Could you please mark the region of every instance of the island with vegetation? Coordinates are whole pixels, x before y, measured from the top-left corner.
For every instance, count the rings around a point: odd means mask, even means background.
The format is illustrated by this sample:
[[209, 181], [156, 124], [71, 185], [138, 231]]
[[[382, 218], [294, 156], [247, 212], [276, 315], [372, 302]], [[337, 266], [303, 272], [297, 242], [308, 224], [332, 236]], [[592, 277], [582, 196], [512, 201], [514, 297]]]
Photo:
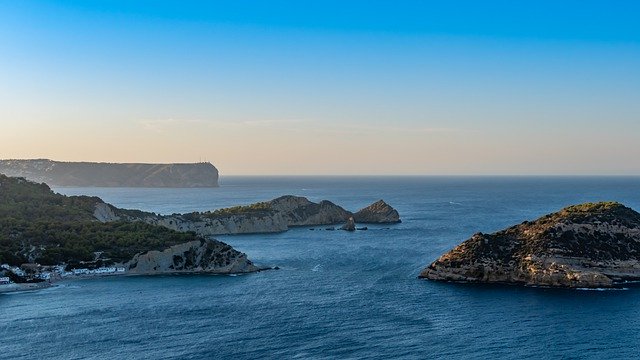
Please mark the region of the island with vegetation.
[[38, 276], [46, 269], [50, 275], [55, 268], [58, 276], [61, 272], [90, 273], [120, 272], [135, 273], [197, 272], [216, 273], [242, 273], [260, 270], [244, 254], [221, 242], [201, 236], [193, 232], [182, 232], [139, 221], [122, 221], [100, 222], [94, 216], [96, 205], [105, 204], [100, 198], [85, 196], [66, 196], [54, 193], [46, 184], [38, 184], [25, 179], [0, 175], [0, 264], [4, 265], [0, 272], [0, 277], [6, 277], [16, 281], [37, 281]]
[[218, 187], [218, 170], [209, 162], [170, 164], [116, 163], [80, 162], [63, 162], [44, 159], [34, 159], [32, 160], [0, 160], [0, 174], [15, 177], [22, 177], [38, 183], [43, 182], [53, 186], [100, 187], [162, 187], [179, 188]]
[[330, 201], [325, 200], [315, 203], [304, 197], [285, 195], [269, 201], [243, 206], [238, 206], [210, 211], [181, 214], [163, 215], [135, 210], [119, 209], [111, 205], [103, 203], [96, 203], [94, 217], [104, 222], [122, 221], [133, 222], [142, 222], [154, 225], [159, 225], [176, 231], [190, 231], [203, 236], [238, 234], [265, 233], [283, 232], [292, 227], [330, 225], [344, 224], [352, 218], [356, 223], [365, 224], [391, 224], [401, 222], [399, 214], [396, 210], [382, 200], [353, 213]]
[[533, 286], [578, 288], [608, 288], [640, 280], [640, 213], [617, 202], [599, 202], [571, 206], [533, 221], [529, 221], [492, 234], [477, 233], [435, 261], [420, 273], [420, 277], [425, 279], [458, 282], [519, 284]]

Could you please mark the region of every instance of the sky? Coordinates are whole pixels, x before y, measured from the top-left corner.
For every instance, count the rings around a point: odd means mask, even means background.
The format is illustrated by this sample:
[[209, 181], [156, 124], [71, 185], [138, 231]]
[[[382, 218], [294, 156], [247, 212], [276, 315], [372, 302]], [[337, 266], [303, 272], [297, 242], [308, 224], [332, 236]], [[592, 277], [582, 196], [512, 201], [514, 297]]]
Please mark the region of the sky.
[[223, 175], [640, 175], [640, 1], [280, 1], [118, 1], [0, 1], [0, 158], [45, 158], [68, 161], [141, 162], [213, 162]]

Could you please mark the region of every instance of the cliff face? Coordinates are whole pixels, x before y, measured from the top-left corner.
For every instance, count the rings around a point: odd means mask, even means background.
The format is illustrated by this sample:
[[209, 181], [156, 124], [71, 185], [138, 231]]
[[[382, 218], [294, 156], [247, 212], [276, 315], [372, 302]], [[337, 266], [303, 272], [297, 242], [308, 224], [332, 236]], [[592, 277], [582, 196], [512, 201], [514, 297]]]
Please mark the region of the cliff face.
[[206, 213], [197, 213], [166, 215], [161, 215], [145, 212], [119, 209], [105, 203], [101, 203], [96, 205], [93, 217], [102, 222], [125, 221], [132, 222], [141, 221], [148, 224], [156, 225], [182, 232], [193, 232], [201, 236], [226, 235], [235, 234], [269, 233], [288, 231], [288, 225], [282, 214], [273, 212], [241, 212], [218, 215], [213, 215]]
[[[170, 229], [184, 232], [191, 231], [203, 236], [234, 234], [263, 233], [283, 232], [291, 227], [302, 226], [313, 226], [341, 224], [355, 215], [332, 202], [324, 200], [319, 203], [314, 203], [303, 197], [291, 196], [283, 196], [271, 201], [209, 212], [167, 215], [158, 215], [151, 213], [118, 209], [107, 204], [97, 204], [93, 216], [101, 222], [106, 222], [122, 220], [127, 221], [142, 221], [149, 224], [165, 226]], [[366, 216], [360, 216], [361, 223], [395, 223], [400, 221], [397, 211], [385, 203], [380, 201], [367, 208]]]
[[421, 272], [420, 277], [435, 280], [470, 282], [505, 283], [558, 287], [610, 287], [622, 282], [640, 280], [640, 213], [617, 203], [589, 203], [569, 207], [531, 222], [526, 222], [493, 234], [476, 234], [442, 256]]
[[140, 274], [179, 273], [183, 272], [190, 273], [241, 273], [254, 272], [260, 269], [248, 260], [245, 254], [235, 250], [230, 246], [219, 241], [202, 239], [172, 246], [162, 251], [151, 251], [135, 255], [133, 259], [123, 265], [131, 273]]
[[288, 195], [277, 198], [268, 203], [273, 210], [283, 216], [288, 226], [307, 226], [326, 225], [342, 223], [351, 216], [351, 213], [339, 206], [329, 201], [324, 200], [319, 203], [314, 203], [303, 197], [292, 196]]
[[218, 187], [218, 171], [211, 163], [175, 164], [141, 164], [109, 163], [75, 162], [60, 162], [49, 160], [0, 160], [0, 172], [8, 176], [14, 176], [23, 177], [34, 182], [43, 182], [53, 186], [104, 187]]
[[360, 210], [353, 215], [355, 222], [362, 223], [397, 223], [401, 222], [400, 217], [398, 211], [393, 208], [382, 200], [380, 200]]

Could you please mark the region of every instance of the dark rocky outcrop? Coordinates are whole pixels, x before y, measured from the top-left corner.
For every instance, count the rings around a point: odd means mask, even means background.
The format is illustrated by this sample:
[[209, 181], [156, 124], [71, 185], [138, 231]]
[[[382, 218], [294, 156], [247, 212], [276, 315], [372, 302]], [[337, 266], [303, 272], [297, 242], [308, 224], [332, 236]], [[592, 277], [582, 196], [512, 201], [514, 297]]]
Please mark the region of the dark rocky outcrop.
[[354, 220], [358, 223], [397, 223], [401, 222], [399, 214], [395, 209], [382, 200], [380, 200], [364, 208], [353, 214]]
[[303, 197], [287, 195], [275, 199], [268, 202], [271, 209], [282, 215], [288, 226], [309, 226], [342, 223], [351, 216], [350, 212], [335, 204], [329, 201], [324, 200], [319, 203], [314, 203]]
[[341, 230], [350, 231], [355, 231], [356, 229], [356, 227], [355, 222], [353, 217], [350, 217], [347, 221], [341, 228]]
[[532, 222], [526, 222], [492, 234], [477, 233], [438, 259], [421, 272], [420, 277], [425, 279], [463, 282], [506, 283], [539, 286], [578, 288], [609, 287], [628, 281], [640, 281], [640, 213], [618, 203], [606, 202], [602, 203], [590, 203], [568, 207], [558, 212], [544, 216]]
[[259, 271], [260, 269], [247, 259], [246, 255], [219, 241], [202, 239], [176, 245], [160, 251], [154, 251], [138, 254], [131, 260], [124, 265], [130, 273], [141, 274], [176, 273], [215, 273], [219, 274], [232, 273], [243, 273]]
[[10, 176], [24, 177], [28, 180], [46, 183], [51, 186], [106, 187], [218, 187], [218, 170], [210, 163], [170, 164], [111, 163], [79, 162], [62, 162], [43, 159], [36, 160], [0, 160], [0, 173]]

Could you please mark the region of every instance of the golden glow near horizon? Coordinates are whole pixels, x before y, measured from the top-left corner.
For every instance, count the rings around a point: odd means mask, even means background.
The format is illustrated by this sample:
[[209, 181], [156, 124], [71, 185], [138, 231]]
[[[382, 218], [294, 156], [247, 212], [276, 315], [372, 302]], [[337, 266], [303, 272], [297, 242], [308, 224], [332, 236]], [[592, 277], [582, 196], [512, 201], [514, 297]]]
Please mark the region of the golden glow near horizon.
[[[249, 175], [270, 174], [274, 175], [359, 174], [634, 174], [633, 169], [622, 165], [633, 164], [638, 155], [633, 135], [612, 139], [595, 129], [574, 135], [546, 133], [544, 129], [518, 133], [506, 130], [502, 135], [478, 130], [384, 126], [350, 127], [344, 124], [319, 124], [301, 121], [224, 122], [196, 120], [143, 120], [118, 123], [84, 123], [80, 121], [52, 122], [24, 122], [10, 125], [10, 131], [3, 131], [0, 137], [0, 152], [3, 158], [46, 158], [65, 161], [150, 162], [196, 162], [205, 159], [217, 166], [223, 175]], [[605, 140], [617, 142], [616, 148], [599, 147]], [[610, 157], [618, 157], [616, 162], [606, 161]], [[627, 152], [626, 158], [619, 156]]]

